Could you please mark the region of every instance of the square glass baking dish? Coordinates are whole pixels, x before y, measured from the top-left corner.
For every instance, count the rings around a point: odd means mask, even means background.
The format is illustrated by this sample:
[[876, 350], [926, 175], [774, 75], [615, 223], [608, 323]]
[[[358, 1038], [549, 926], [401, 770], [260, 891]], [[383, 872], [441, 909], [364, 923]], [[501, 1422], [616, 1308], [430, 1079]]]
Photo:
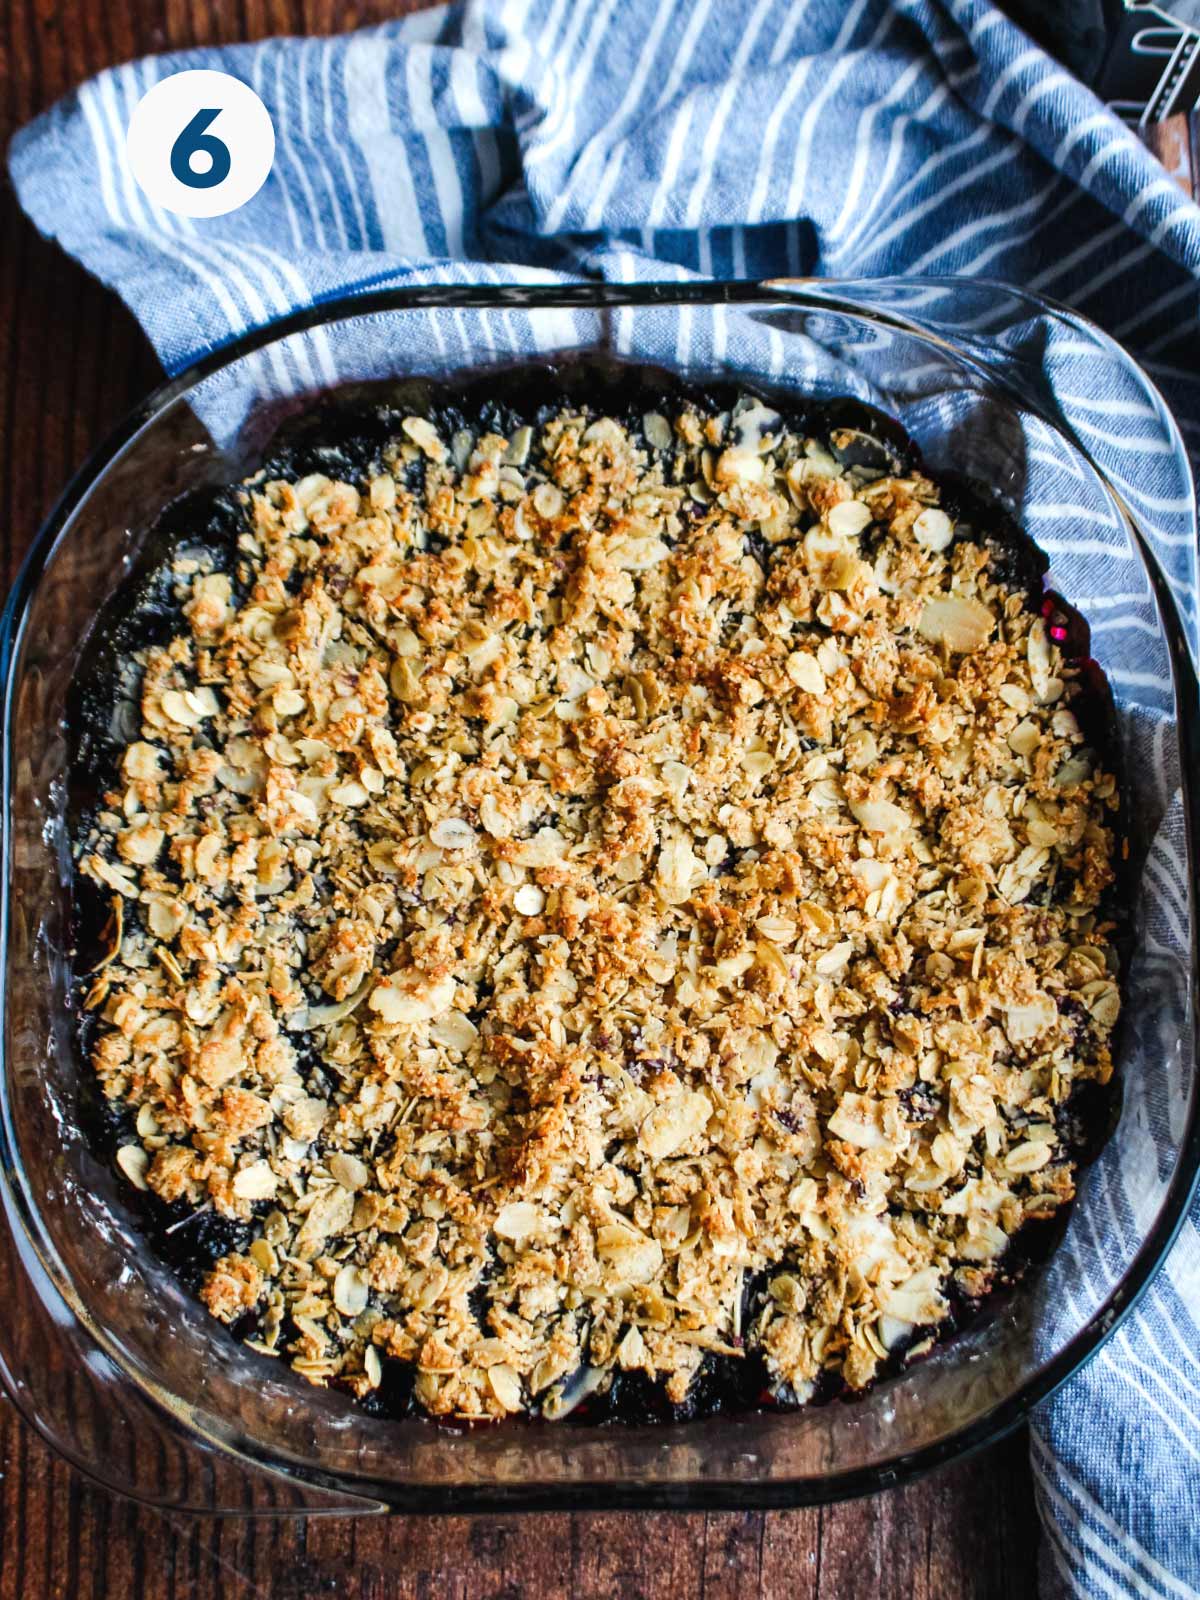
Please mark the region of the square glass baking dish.
[[[18, 1407], [57, 1450], [109, 1487], [158, 1505], [210, 1512], [788, 1506], [868, 1493], [997, 1438], [1082, 1364], [1128, 1313], [1176, 1235], [1200, 1171], [1194, 891], [1200, 711], [1188, 629], [1168, 582], [1195, 578], [1196, 508], [1187, 458], [1163, 400], [1129, 357], [1083, 318], [1014, 290], [977, 281], [907, 279], [866, 283], [674, 284], [382, 290], [310, 308], [212, 354], [153, 393], [79, 473], [35, 541], [0, 624], [0, 666], [4, 672], [2, 952], [4, 971], [0, 1097], [0, 1280], [9, 1310], [0, 1321], [0, 1372]], [[961, 473], [986, 485], [1052, 558], [1047, 581], [1092, 620], [1091, 650], [1112, 683], [1125, 759], [1137, 924], [1118, 1059], [1126, 1106], [1115, 1133], [1086, 1175], [1065, 1239], [1049, 1265], [980, 1326], [855, 1402], [650, 1427], [513, 1423], [482, 1430], [376, 1418], [234, 1343], [143, 1246], [115, 1176], [89, 1153], [75, 1109], [82, 1072], [69, 974], [71, 867], [63, 829], [66, 692], [90, 626], [164, 505], [185, 492], [244, 476], [280, 423], [340, 384], [384, 385], [580, 355], [650, 363], [693, 380], [739, 379], [760, 390], [866, 400], [898, 419], [934, 473]]]

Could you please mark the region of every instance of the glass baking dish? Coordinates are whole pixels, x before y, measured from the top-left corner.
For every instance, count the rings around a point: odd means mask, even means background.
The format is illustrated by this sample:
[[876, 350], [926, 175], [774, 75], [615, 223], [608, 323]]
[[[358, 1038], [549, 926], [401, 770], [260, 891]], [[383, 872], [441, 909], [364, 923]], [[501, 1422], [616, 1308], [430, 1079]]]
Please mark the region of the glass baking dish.
[[[1187, 460], [1164, 402], [1129, 357], [1081, 317], [995, 284], [913, 279], [864, 283], [683, 284], [403, 290], [369, 293], [303, 311], [209, 356], [156, 391], [82, 469], [36, 539], [0, 624], [5, 691], [3, 761], [3, 1074], [0, 1083], [0, 1192], [7, 1221], [0, 1250], [0, 1282], [11, 1313], [0, 1330], [3, 1379], [20, 1409], [58, 1451], [109, 1487], [158, 1505], [211, 1512], [789, 1506], [870, 1492], [996, 1439], [1089, 1358], [1129, 1311], [1173, 1240], [1200, 1170], [1194, 1018], [1198, 699], [1187, 634], [1162, 571], [1187, 579], [1195, 569], [1195, 503]], [[761, 389], [866, 400], [897, 418], [935, 473], [960, 473], [986, 484], [1051, 556], [1049, 582], [1094, 622], [1091, 648], [1114, 688], [1131, 800], [1128, 810], [1138, 921], [1120, 1053], [1126, 1107], [1115, 1134], [1085, 1177], [1066, 1237], [1047, 1269], [973, 1331], [855, 1402], [650, 1427], [522, 1423], [475, 1431], [373, 1417], [234, 1342], [142, 1246], [114, 1176], [89, 1153], [74, 1110], [80, 1074], [69, 980], [71, 870], [63, 830], [66, 691], [96, 610], [117, 585], [162, 506], [182, 493], [244, 475], [280, 422], [341, 383], [397, 383], [584, 353], [652, 363], [695, 380], [735, 377]], [[1163, 895], [1162, 850], [1186, 857], [1190, 899]]]

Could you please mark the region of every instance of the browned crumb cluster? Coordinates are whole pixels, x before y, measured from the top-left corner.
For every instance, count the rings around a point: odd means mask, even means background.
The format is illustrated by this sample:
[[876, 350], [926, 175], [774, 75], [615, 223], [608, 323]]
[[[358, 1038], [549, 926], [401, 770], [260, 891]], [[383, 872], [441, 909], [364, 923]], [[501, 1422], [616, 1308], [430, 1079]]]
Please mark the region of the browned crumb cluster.
[[946, 1319], [952, 1296], [984, 1294], [1014, 1233], [1072, 1198], [1075, 1174], [1060, 1115], [1075, 1084], [1110, 1076], [1116, 960], [1097, 907], [1110, 881], [1116, 785], [1086, 746], [1072, 706], [1081, 687], [1038, 615], [993, 576], [988, 551], [954, 524], [931, 481], [842, 468], [828, 447], [749, 399], [719, 417], [688, 406], [630, 431], [610, 417], [568, 410], [511, 436], [443, 436], [427, 418], [405, 418], [381, 473], [364, 482], [250, 480], [237, 579], [178, 560], [179, 634], [140, 656], [142, 725], [82, 854], [82, 869], [113, 896], [115, 940], [87, 1000], [100, 1013], [94, 1064], [106, 1094], [136, 1108], [137, 1137], [117, 1157], [129, 1180], [166, 1200], [255, 1221], [254, 1243], [213, 1266], [202, 1298], [226, 1322], [252, 1315], [255, 1345], [361, 1396], [379, 1384], [384, 1355], [415, 1365], [417, 1400], [437, 1415], [563, 1414], [615, 1368], [646, 1373], [679, 1402], [708, 1353], [760, 1356], [780, 1393], [803, 1399], [824, 1370], [862, 1387], [894, 1351]]

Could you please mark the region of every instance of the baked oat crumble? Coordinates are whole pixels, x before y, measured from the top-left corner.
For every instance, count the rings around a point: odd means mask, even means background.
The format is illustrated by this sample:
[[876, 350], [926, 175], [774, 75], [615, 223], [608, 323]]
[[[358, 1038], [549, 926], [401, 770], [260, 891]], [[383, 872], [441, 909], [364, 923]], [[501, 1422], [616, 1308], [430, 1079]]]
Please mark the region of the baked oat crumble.
[[390, 1356], [413, 1367], [417, 1402], [443, 1417], [562, 1416], [616, 1371], [644, 1373], [680, 1403], [707, 1356], [760, 1360], [775, 1394], [798, 1402], [830, 1373], [855, 1389], [948, 1324], [954, 1303], [986, 1295], [1018, 1230], [1071, 1201], [1077, 1161], [1063, 1129], [1073, 1088], [1109, 1078], [1119, 998], [1106, 895], [1113, 878], [1117, 787], [1080, 729], [1081, 673], [983, 538], [919, 472], [846, 465], [849, 430], [814, 437], [748, 396], [720, 415], [691, 402], [632, 426], [574, 405], [506, 434], [462, 434], [409, 415], [369, 480], [249, 479], [235, 571], [179, 556], [175, 637], [138, 652], [141, 723], [81, 852], [81, 868], [112, 900], [111, 944], [87, 991], [102, 1091], [137, 1115], [117, 1163], [139, 1190], [252, 1224], [252, 1243], [212, 1264], [201, 1289], [209, 1311], [310, 1379], [369, 1395]]

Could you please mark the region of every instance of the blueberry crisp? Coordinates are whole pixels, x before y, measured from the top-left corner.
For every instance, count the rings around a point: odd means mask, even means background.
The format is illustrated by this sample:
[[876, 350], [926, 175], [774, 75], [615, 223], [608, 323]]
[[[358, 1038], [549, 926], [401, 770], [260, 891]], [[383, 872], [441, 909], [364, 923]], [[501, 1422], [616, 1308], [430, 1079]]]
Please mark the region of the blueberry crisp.
[[236, 527], [226, 564], [181, 543], [168, 561], [169, 625], [124, 661], [136, 712], [76, 841], [79, 868], [111, 920], [85, 978], [89, 1055], [103, 1095], [126, 1115], [115, 1161], [145, 1201], [240, 1224], [196, 1284], [207, 1309], [256, 1349], [368, 1403], [391, 1369], [405, 1372], [414, 1406], [443, 1418], [560, 1417], [634, 1377], [680, 1408], [713, 1362], [754, 1371], [761, 1401], [796, 1405], [830, 1383], [860, 1390], [952, 1329], [956, 1307], [988, 1296], [1026, 1225], [1066, 1213], [1080, 1166], [1067, 1106], [1110, 1077], [1120, 994], [1111, 899], [1120, 841], [1117, 779], [1091, 727], [1085, 666], [987, 528], [915, 464], [837, 424], [817, 428], [745, 393], [721, 408], [692, 397], [632, 416], [570, 400], [506, 422], [396, 411], [368, 464], [337, 473], [262, 471], [229, 491]]

